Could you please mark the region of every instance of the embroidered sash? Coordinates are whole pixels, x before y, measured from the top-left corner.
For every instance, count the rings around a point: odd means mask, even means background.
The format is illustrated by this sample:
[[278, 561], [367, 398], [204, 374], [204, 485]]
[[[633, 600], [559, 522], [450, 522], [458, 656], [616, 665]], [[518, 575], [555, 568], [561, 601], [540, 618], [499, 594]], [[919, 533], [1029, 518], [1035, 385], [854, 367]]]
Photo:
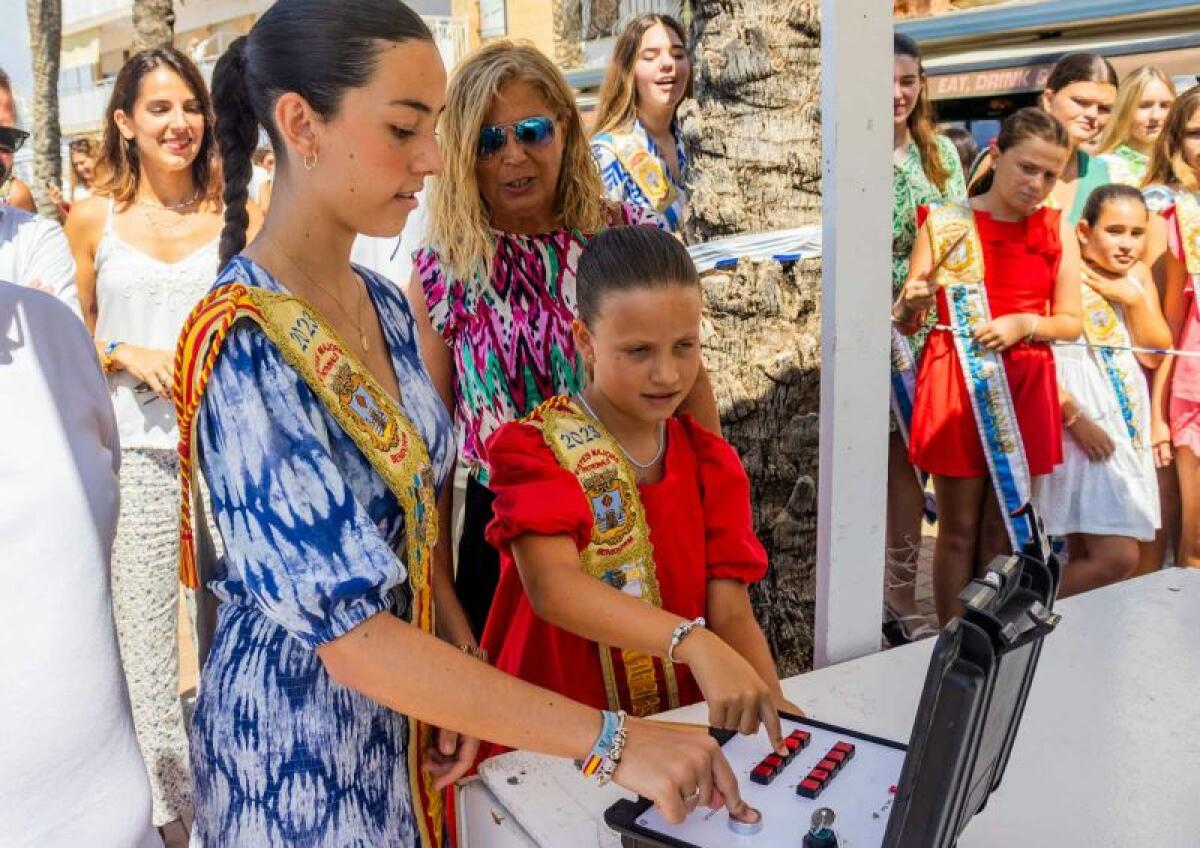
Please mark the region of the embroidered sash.
[[970, 208], [955, 202], [931, 205], [928, 227], [934, 257], [940, 257], [966, 233], [966, 237], [954, 248], [938, 271], [938, 282], [945, 290], [953, 338], [987, 462], [1006, 527], [1015, 551], [1022, 550], [1040, 535], [1032, 507], [1032, 481], [1001, 354], [987, 349], [975, 342], [973, 334], [976, 327], [992, 319], [985, 289], [982, 243]]
[[1200, 317], [1200, 193], [1195, 194], [1181, 193], [1176, 197], [1176, 214], [1186, 267], [1192, 283], [1193, 301], [1198, 317]]
[[[891, 390], [890, 394], [892, 411], [905, 444], [909, 444], [913, 408], [916, 386], [916, 373], [917, 363], [907, 339], [893, 326], [891, 330]], [[921, 470], [912, 466], [920, 489], [924, 491], [927, 477]], [[931, 507], [927, 502], [927, 512]]]
[[[438, 534], [432, 468], [424, 440], [402, 410], [315, 310], [297, 298], [235, 283], [215, 290], [196, 305], [185, 323], [176, 349], [174, 394], [180, 434], [179, 448], [181, 493], [180, 554], [180, 579], [191, 588], [199, 586], [192, 523], [198, 481], [194, 475], [197, 460], [196, 415], [222, 345], [234, 322], [245, 317], [257, 324], [328, 410], [396, 496], [404, 512], [406, 564], [413, 605], [413, 623], [429, 634], [433, 629], [431, 574], [433, 547]], [[443, 797], [434, 787], [435, 778], [421, 769], [421, 754], [432, 741], [432, 727], [408, 718], [408, 770], [423, 845], [439, 848], [443, 839]]]
[[619, 161], [657, 212], [664, 214], [677, 200], [678, 192], [660, 161], [649, 149], [645, 142], [634, 129], [623, 132], [613, 132], [602, 134], [594, 138], [593, 142], [610, 148]]
[[1081, 294], [1085, 335], [1091, 355], [1107, 378], [1121, 411], [1122, 417], [1135, 450], [1141, 452], [1145, 447], [1142, 430], [1145, 410], [1141, 409], [1139, 388], [1136, 381], [1143, 379], [1135, 358], [1128, 350], [1113, 348], [1128, 348], [1132, 346], [1132, 339], [1122, 318], [1110, 302], [1085, 283], [1081, 287]]
[[[587, 574], [658, 608], [662, 605], [648, 526], [632, 468], [611, 436], [569, 398], [560, 396], [546, 401], [524, 421], [537, 427], [561, 466], [577, 477], [594, 517], [591, 543], [581, 557]], [[623, 709], [635, 716], [646, 716], [679, 706], [678, 688], [673, 664], [645, 654], [598, 644], [609, 709]]]

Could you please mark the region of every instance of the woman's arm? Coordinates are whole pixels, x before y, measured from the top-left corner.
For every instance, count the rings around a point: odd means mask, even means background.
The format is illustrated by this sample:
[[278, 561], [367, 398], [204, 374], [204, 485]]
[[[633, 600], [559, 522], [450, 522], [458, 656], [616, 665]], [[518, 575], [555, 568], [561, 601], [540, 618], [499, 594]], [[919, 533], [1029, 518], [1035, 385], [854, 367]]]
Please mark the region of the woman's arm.
[[[1169, 348], [1172, 344], [1172, 333], [1163, 313], [1157, 288], [1148, 269], [1139, 263], [1131, 272], [1141, 284], [1140, 296], [1131, 300], [1124, 309], [1130, 328], [1130, 332], [1134, 346], [1159, 349]], [[1144, 367], [1151, 370], [1157, 369], [1163, 361], [1163, 355], [1139, 353], [1135, 355]]]
[[[1167, 354], [1154, 374], [1151, 397], [1151, 440], [1158, 468], [1170, 463], [1172, 455], [1169, 424], [1169, 408], [1175, 357]], [[1185, 290], [1187, 279], [1186, 265], [1168, 251], [1163, 262], [1163, 272], [1165, 295], [1163, 306], [1164, 317], [1172, 336], [1173, 344], [1180, 343], [1186, 318], [1187, 301]]]
[[[96, 273], [94, 258], [97, 245], [108, 213], [107, 200], [99, 197], [91, 197], [75, 203], [66, 220], [64, 229], [76, 267], [76, 287], [83, 317], [89, 331], [94, 334], [98, 310], [95, 285]], [[97, 340], [97, 347], [102, 349], [104, 340]]]
[[[675, 628], [685, 620], [679, 616], [650, 605], [584, 573], [575, 544], [569, 536], [542, 536], [527, 534], [512, 542], [513, 555], [534, 613], [544, 620], [589, 640], [659, 657], [666, 657]], [[676, 651], [676, 658], [689, 666], [709, 703], [711, 725], [738, 729], [745, 734], [755, 732], [761, 720], [775, 746], [781, 740], [778, 718], [771, 691], [749, 663], [708, 630], [698, 628], [686, 637]]]
[[899, 296], [893, 305], [891, 314], [894, 326], [905, 336], [915, 334], [924, 324], [926, 316], [935, 301], [936, 286], [930, 278], [933, 264], [932, 247], [926, 223], [920, 227], [913, 243], [907, 277]]
[[1074, 229], [1063, 214], [1060, 221], [1060, 238], [1062, 245], [1062, 254], [1051, 300], [1050, 315], [1038, 318], [1034, 339], [1045, 341], [1053, 340], [1076, 341], [1082, 333], [1081, 278], [1082, 271], [1079, 243]]
[[[430, 724], [507, 746], [577, 759], [586, 758], [601, 729], [600, 712], [505, 674], [424, 633], [390, 614], [380, 613], [316, 650], [332, 679], [396, 711]], [[715, 741], [708, 736], [632, 718], [628, 720], [628, 741], [614, 777], [619, 784], [654, 801], [669, 821], [677, 822], [696, 805], [728, 806], [734, 815], [746, 816], [746, 807], [739, 794], [737, 780]], [[458, 769], [440, 775], [438, 787], [449, 786], [463, 771]], [[689, 804], [683, 800], [699, 788], [699, 799]]]

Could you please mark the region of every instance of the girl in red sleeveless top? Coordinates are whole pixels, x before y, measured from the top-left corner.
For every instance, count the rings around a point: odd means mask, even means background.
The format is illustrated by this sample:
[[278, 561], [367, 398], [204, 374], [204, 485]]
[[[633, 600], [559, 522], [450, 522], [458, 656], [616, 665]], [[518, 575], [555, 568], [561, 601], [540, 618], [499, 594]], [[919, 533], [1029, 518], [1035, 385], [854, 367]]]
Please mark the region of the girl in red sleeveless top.
[[[982, 346], [1002, 354], [1031, 476], [1048, 474], [1062, 459], [1061, 413], [1053, 358], [1048, 341], [1077, 339], [1082, 331], [1077, 244], [1061, 213], [1041, 206], [1068, 160], [1067, 132], [1053, 116], [1029, 107], [1006, 119], [992, 150], [994, 171], [977, 186], [970, 203], [982, 245], [985, 269], [984, 284], [993, 320], [976, 328], [975, 339]], [[932, 566], [938, 618], [942, 624], [963, 611], [957, 595], [993, 557], [1012, 550], [989, 476], [986, 458], [953, 338], [945, 329], [938, 329], [928, 339], [918, 373], [910, 446], [910, 461], [933, 476], [938, 513], [938, 533]], [[907, 283], [892, 313], [902, 333], [921, 327], [925, 312], [936, 304], [940, 328], [951, 323], [944, 293], [939, 287], [935, 267], [943, 257], [934, 257], [925, 219], [929, 210], [922, 210]]]
[[[486, 537], [501, 553], [501, 578], [481, 643], [499, 669], [601, 708], [635, 710], [665, 711], [673, 699], [681, 705], [708, 699], [710, 725], [753, 733], [762, 724], [775, 745], [780, 742], [777, 710], [796, 711], [783, 697], [767, 643], [752, 613], [747, 588], [766, 574], [767, 557], [752, 528], [749, 481], [733, 447], [677, 410], [698, 374], [701, 297], [698, 277], [686, 250], [671, 235], [645, 227], [620, 227], [603, 232], [588, 243], [578, 263], [576, 342], [593, 375], [579, 396], [552, 398], [525, 420], [504, 425], [487, 442], [496, 510]], [[619, 667], [622, 649], [652, 657], [657, 679], [674, 676], [678, 694], [641, 702], [625, 690], [626, 672], [601, 667], [608, 650], [611, 645]], [[599, 542], [640, 507], [648, 534], [650, 561], [627, 547], [618, 561], [601, 553], [624, 542]], [[608, 488], [594, 481], [608, 479], [592, 456], [627, 456], [627, 485]], [[677, 642], [681, 624], [707, 619]], [[578, 465], [560, 445], [578, 445]]]

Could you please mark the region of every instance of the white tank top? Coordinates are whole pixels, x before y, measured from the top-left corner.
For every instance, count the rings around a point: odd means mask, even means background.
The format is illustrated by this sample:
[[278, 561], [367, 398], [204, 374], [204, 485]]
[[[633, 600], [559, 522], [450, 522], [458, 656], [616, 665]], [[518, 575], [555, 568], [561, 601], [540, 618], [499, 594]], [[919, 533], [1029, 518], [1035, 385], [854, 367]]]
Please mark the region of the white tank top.
[[[113, 229], [113, 204], [111, 200], [105, 230], [95, 255], [97, 308], [96, 337], [106, 342], [119, 341], [142, 347], [173, 351], [184, 321], [194, 305], [210, 289], [219, 269], [219, 236], [178, 262], [168, 263], [151, 257], [120, 239]], [[114, 407], [122, 448], [177, 448], [178, 435], [173, 404], [160, 398], [148, 388], [137, 389], [138, 381], [123, 370], [108, 374], [108, 384]]]

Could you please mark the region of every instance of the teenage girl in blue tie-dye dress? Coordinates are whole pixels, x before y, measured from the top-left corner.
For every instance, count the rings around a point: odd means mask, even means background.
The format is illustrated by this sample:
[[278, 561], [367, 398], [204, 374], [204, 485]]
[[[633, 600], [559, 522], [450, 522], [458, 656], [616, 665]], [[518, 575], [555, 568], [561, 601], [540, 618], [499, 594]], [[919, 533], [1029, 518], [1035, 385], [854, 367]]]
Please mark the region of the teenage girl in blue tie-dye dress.
[[[465, 772], [478, 749], [475, 737], [581, 760], [597, 750], [613, 751], [612, 716], [518, 681], [468, 655], [478, 650], [454, 594], [444, 550], [433, 553], [433, 588], [438, 638], [415, 627], [403, 544], [405, 512], [379, 474], [274, 343], [252, 322], [234, 323], [215, 363], [198, 415], [199, 460], [227, 557], [201, 578], [222, 601], [196, 704], [192, 741], [197, 803], [194, 846], [439, 846], [443, 835], [410, 789], [407, 725], [412, 719], [442, 728], [413, 766], [437, 775], [439, 791]], [[426, 177], [441, 168], [434, 128], [444, 100], [445, 72], [430, 33], [417, 15], [395, 0], [280, 0], [222, 57], [214, 74], [214, 101], [225, 172], [226, 215], [218, 289], [231, 283], [296, 296], [309, 304], [400, 407], [427, 448], [442, 493], [454, 460], [448, 417], [419, 358], [412, 315], [392, 283], [348, 263], [354, 234], [396, 237]], [[743, 808], [734, 774], [709, 738], [630, 719], [615, 781], [654, 800], [676, 821], [699, 804]], [[260, 237], [245, 247], [246, 193], [259, 124], [269, 132], [280, 163], [270, 212]]]

